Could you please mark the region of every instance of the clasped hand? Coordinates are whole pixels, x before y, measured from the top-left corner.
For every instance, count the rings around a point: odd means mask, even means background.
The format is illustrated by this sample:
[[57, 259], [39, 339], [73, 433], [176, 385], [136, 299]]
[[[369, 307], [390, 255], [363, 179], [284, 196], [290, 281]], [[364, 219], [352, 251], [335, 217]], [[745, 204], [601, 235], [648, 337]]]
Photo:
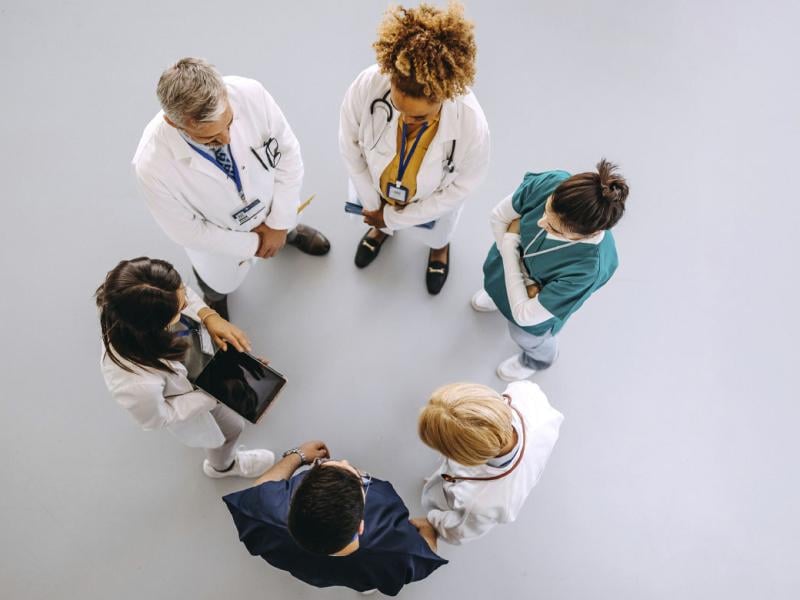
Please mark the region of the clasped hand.
[[379, 229], [383, 229], [387, 227], [383, 215], [383, 206], [380, 209], [371, 211], [366, 209], [362, 209], [362, 215], [364, 218], [364, 223], [370, 226]]
[[255, 255], [256, 257], [268, 259], [276, 255], [285, 245], [288, 233], [288, 230], [272, 229], [264, 223], [262, 223], [250, 231], [259, 235], [259, 245]]

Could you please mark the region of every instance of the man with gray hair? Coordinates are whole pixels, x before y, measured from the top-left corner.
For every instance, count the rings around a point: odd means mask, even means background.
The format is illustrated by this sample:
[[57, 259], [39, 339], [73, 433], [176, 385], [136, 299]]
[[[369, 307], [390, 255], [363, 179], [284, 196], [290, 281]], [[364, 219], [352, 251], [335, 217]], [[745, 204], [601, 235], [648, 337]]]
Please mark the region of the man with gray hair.
[[281, 110], [263, 86], [255, 80], [233, 76], [222, 77], [214, 67], [202, 59], [183, 58], [163, 72], [156, 88], [162, 109], [145, 128], [133, 160], [136, 176], [153, 217], [171, 239], [186, 249], [207, 304], [227, 319], [227, 295], [239, 287], [255, 260], [273, 258], [287, 242], [310, 255], [325, 255], [331, 246], [323, 234], [309, 226], [297, 224], [303, 168], [299, 144]]

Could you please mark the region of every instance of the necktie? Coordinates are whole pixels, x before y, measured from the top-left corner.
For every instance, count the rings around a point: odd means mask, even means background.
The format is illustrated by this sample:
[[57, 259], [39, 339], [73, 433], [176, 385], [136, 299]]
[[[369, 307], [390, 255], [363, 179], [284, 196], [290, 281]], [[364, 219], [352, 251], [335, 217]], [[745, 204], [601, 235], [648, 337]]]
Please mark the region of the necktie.
[[213, 150], [217, 162], [224, 170], [228, 177], [235, 179], [233, 163], [226, 147], [221, 147]]

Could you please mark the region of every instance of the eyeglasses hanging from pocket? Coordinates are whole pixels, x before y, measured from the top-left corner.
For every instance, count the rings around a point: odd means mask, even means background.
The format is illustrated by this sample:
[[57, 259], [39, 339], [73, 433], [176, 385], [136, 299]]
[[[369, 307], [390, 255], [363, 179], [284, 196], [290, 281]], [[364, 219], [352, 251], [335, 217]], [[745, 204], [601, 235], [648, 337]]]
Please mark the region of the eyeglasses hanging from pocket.
[[272, 137], [267, 140], [261, 147], [251, 147], [250, 150], [258, 160], [265, 170], [275, 169], [280, 162], [281, 154], [279, 148], [279, 144], [276, 138]]

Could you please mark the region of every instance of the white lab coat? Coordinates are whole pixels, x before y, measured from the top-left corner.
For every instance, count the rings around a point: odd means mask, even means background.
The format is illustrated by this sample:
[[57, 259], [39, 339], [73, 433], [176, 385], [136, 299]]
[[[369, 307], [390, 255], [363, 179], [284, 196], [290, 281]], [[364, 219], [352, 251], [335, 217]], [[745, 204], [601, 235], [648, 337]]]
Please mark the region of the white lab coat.
[[[521, 462], [516, 469], [504, 478], [492, 481], [465, 481], [445, 482], [441, 477], [442, 473], [458, 476], [477, 477], [490, 477], [500, 474], [513, 466], [517, 456], [507, 467], [499, 468], [483, 465], [467, 467], [445, 458], [440, 467], [427, 481], [422, 494], [422, 506], [427, 512], [427, 518], [444, 541], [451, 544], [459, 544], [481, 537], [497, 524], [514, 522], [526, 499], [539, 480], [557, 440], [563, 415], [551, 407], [538, 385], [528, 381], [521, 381], [510, 384], [504, 393], [511, 397], [511, 404], [522, 414], [525, 424], [526, 448]], [[519, 434], [520, 422], [514, 413], [514, 424]]]
[[[469, 93], [443, 103], [438, 130], [424, 157], [417, 176], [417, 190], [412, 202], [400, 210], [389, 205], [383, 211], [387, 234], [399, 230], [410, 230], [424, 243], [433, 248], [440, 248], [448, 243], [455, 229], [461, 209], [468, 196], [484, 179], [488, 170], [490, 149], [489, 128], [482, 109], [473, 93]], [[396, 141], [399, 112], [394, 108], [391, 121], [387, 122], [387, 112], [377, 102], [371, 114], [370, 109], [376, 99], [381, 99], [390, 88], [390, 78], [380, 73], [378, 66], [374, 64], [359, 74], [346, 93], [340, 113], [339, 146], [350, 178], [349, 193], [351, 202], [360, 202], [367, 210], [377, 210], [381, 204], [379, 196], [380, 177], [398, 151]], [[454, 170], [450, 172], [446, 165], [455, 139], [456, 143], [453, 159]], [[413, 226], [437, 220], [436, 226], [430, 230]]]
[[[224, 78], [234, 118], [230, 131], [230, 148], [239, 170], [246, 202], [242, 201], [233, 182], [220, 169], [198, 153], [182, 138], [178, 130], [164, 121], [163, 112], [159, 112], [145, 129], [133, 159], [135, 173], [153, 217], [172, 240], [185, 247], [193, 265], [204, 281], [220, 293], [230, 293], [241, 284], [252, 263], [259, 244], [258, 235], [250, 231], [263, 222], [273, 229], [290, 229], [296, 226], [303, 167], [299, 144], [278, 105], [258, 81], [230, 75]], [[275, 168], [265, 169], [250, 149], [262, 147], [271, 138], [276, 138], [281, 156]], [[239, 226], [231, 214], [256, 199], [261, 199], [266, 208], [251, 221]]]
[[[122, 362], [134, 371], [126, 371], [110, 359], [103, 346], [101, 357], [101, 369], [105, 382], [115, 401], [128, 411], [144, 430], [167, 429], [189, 447], [214, 448], [221, 446], [226, 439], [210, 412], [217, 404], [216, 399], [203, 391], [195, 388], [187, 378], [187, 371], [182, 363], [174, 361], [165, 361], [175, 372], [171, 373], [140, 366], [126, 360]], [[198, 311], [206, 306], [195, 292], [186, 286], [187, 306], [182, 313], [199, 322]]]

